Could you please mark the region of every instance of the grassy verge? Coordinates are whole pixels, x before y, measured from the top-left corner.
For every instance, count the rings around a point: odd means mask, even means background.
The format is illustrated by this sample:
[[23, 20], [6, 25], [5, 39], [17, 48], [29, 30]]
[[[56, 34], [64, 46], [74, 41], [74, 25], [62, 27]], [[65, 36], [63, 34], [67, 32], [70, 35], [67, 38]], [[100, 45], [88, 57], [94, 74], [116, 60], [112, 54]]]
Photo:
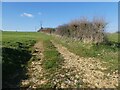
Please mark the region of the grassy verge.
[[68, 48], [68, 50], [80, 56], [81, 57], [93, 57], [98, 58], [102, 61], [108, 62], [105, 64], [109, 69], [107, 71], [111, 72], [117, 70], [118, 70], [118, 52], [119, 48], [116, 46], [111, 45], [110, 47], [110, 45], [102, 44], [98, 45], [92, 44], [85, 44], [81, 42], [77, 41], [75, 41], [72, 39], [64, 37], [63, 38], [58, 37], [54, 38], [55, 41], [56, 42], [63, 45], [64, 46]]
[[54, 79], [52, 78], [55, 77], [55, 73], [59, 71], [58, 70], [60, 67], [62, 63], [63, 59], [63, 58], [60, 54], [56, 49], [56, 47], [54, 47], [54, 46], [50, 40], [46, 40], [45, 42], [44, 40], [44, 54], [43, 67], [46, 71], [47, 72], [46, 75], [47, 80], [48, 78], [48, 83], [45, 83], [47, 84], [41, 87], [44, 88], [54, 88], [55, 83], [54, 85], [53, 82], [50, 80]]
[[53, 42], [47, 41], [45, 42], [44, 43], [45, 48], [44, 55], [44, 63], [43, 61], [44, 65], [44, 68], [50, 71], [55, 71], [59, 66], [61, 62], [62, 58], [60, 54], [56, 49], [52, 43]]

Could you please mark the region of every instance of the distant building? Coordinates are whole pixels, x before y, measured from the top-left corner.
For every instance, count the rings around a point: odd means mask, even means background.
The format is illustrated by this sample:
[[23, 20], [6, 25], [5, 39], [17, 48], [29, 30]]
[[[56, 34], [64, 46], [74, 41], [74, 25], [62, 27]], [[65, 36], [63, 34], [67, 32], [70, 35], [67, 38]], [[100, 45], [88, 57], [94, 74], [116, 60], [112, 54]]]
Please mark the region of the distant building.
[[54, 33], [55, 29], [53, 28], [41, 28], [36, 32], [42, 32], [52, 34], [50, 33]]

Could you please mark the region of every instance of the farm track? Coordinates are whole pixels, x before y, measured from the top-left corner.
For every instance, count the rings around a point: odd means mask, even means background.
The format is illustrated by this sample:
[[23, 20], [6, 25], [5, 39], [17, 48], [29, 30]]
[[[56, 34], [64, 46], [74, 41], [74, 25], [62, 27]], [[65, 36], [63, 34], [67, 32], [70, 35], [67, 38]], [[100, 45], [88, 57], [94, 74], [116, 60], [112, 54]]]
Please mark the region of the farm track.
[[[73, 71], [67, 72], [65, 73], [70, 75], [68, 76], [71, 76], [69, 82], [69, 83], [73, 82], [70, 80], [74, 79], [74, 84], [78, 85], [76, 86], [77, 88], [79, 83], [79, 87], [86, 88], [84, 87], [95, 88], [116, 88], [117, 85], [118, 87], [118, 71], [115, 72], [111, 74], [109, 73], [105, 73], [101, 71], [108, 69], [107, 68], [102, 66], [102, 62], [98, 61], [100, 60], [95, 60], [95, 58], [88, 58], [80, 57], [71, 52], [66, 49], [68, 48], [63, 47], [63, 46], [52, 41], [52, 42], [59, 52], [60, 52], [64, 59], [64, 62], [62, 68], [65, 69], [70, 69]], [[66, 87], [65, 83], [63, 87]], [[75, 87], [74, 85], [73, 88]]]
[[34, 47], [34, 52], [32, 53], [33, 57], [32, 59], [31, 57], [31, 60], [30, 65], [29, 63], [27, 70], [28, 68], [28, 73], [26, 74], [30, 77], [26, 80], [22, 80], [21, 84], [23, 84], [21, 86], [25, 88], [32, 89], [37, 89], [35, 88], [42, 86], [40, 85], [44, 85], [47, 81], [47, 80], [44, 75], [45, 73], [44, 69], [42, 67], [42, 61], [44, 56], [43, 53], [44, 49], [43, 48], [43, 43], [42, 42], [38, 42], [34, 45], [33, 49]]
[[[53, 41], [52, 42], [52, 43], [56, 48], [60, 54], [61, 54], [64, 59], [64, 61], [62, 64], [61, 68], [57, 69], [56, 68], [56, 72], [48, 78], [46, 78], [46, 72], [42, 66], [43, 56], [44, 58], [43, 51], [44, 53], [43, 43], [41, 42], [37, 42], [34, 46], [34, 52], [32, 53], [33, 57], [31, 60], [28, 65], [28, 71], [27, 76], [28, 74], [29, 78], [25, 80], [22, 80], [21, 85], [21, 87], [24, 87], [30, 89], [35, 89], [42, 86], [46, 85], [47, 83], [51, 83], [53, 87], [58, 88], [116, 88], [114, 87], [118, 86], [118, 76], [117, 72], [116, 72], [112, 74], [107, 74], [101, 71], [107, 69], [106, 67], [102, 67], [102, 63], [98, 60], [95, 60], [95, 58], [86, 58], [80, 57], [71, 52], [67, 50], [68, 49], [62, 46], [63, 45], [58, 44]], [[49, 79], [50, 78], [52, 79]]]

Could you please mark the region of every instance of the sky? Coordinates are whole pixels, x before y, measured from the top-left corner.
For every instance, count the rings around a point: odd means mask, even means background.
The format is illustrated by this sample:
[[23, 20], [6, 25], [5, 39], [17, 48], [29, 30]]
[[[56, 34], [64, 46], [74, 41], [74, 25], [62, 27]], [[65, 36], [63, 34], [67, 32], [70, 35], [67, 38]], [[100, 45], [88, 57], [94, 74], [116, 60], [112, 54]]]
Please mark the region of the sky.
[[101, 17], [105, 18], [106, 22], [108, 22], [106, 29], [107, 32], [116, 32], [118, 29], [118, 3], [116, 2], [79, 2], [2, 2], [2, 29], [4, 30], [11, 31], [35, 31], [40, 28], [40, 24], [42, 23], [44, 28], [45, 27], [53, 27], [53, 28], [66, 23], [70, 22], [71, 20], [78, 19], [81, 17], [86, 17], [91, 20], [94, 17]]
[[32, 1], [37, 2], [49, 2], [47, 1], [54, 2], [118, 2], [120, 0], [3, 0], [1, 1], [8, 2], [34, 2]]

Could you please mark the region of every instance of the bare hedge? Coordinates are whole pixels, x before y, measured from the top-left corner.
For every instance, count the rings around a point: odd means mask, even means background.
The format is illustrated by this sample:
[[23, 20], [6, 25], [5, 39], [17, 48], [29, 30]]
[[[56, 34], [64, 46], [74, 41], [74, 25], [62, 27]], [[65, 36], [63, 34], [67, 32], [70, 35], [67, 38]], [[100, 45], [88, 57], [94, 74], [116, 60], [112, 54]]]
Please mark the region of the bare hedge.
[[90, 43], [91, 42], [96, 43], [100, 43], [105, 41], [106, 39], [104, 31], [107, 24], [104, 19], [100, 18], [94, 18], [92, 19], [94, 20], [90, 21], [86, 18], [81, 18], [83, 19], [79, 19], [71, 21], [70, 23], [58, 26], [56, 31], [55, 33], [60, 35], [63, 36], [71, 37], [78, 40], [82, 41], [86, 43]]

